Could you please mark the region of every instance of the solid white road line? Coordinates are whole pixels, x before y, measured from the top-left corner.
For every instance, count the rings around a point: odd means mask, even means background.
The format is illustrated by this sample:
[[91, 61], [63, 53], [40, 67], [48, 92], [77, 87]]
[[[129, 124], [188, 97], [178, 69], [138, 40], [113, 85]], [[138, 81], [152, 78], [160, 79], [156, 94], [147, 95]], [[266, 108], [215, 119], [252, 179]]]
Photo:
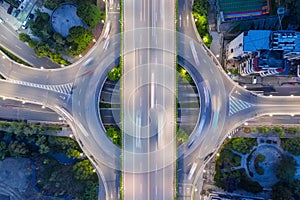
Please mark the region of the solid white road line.
[[17, 45], [15, 45], [16, 48], [21, 49], [23, 49]]

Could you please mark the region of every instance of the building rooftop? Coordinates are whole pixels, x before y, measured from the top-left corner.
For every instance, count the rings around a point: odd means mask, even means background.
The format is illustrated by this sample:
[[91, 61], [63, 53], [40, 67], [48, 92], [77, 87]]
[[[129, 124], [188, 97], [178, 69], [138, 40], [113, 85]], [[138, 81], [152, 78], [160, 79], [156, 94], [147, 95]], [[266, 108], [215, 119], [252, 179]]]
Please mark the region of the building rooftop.
[[273, 31], [267, 30], [251, 30], [245, 33], [244, 34], [244, 51], [247, 52], [255, 52], [258, 50], [269, 50], [270, 48], [270, 36], [272, 32]]
[[258, 16], [266, 14], [268, 14], [269, 10], [268, 1], [266, 0], [217, 0], [217, 2], [218, 10], [221, 16], [222, 20], [222, 21], [226, 21], [234, 19], [249, 18], [249, 17]]
[[290, 31], [286, 31], [286, 30], [284, 31], [274, 31], [272, 34], [272, 39], [271, 43], [272, 49], [277, 50], [291, 51], [296, 52], [300, 52], [300, 32]]
[[256, 66], [260, 69], [268, 69], [272, 68], [277, 69], [283, 69], [284, 67], [283, 52], [281, 51], [269, 51], [265, 50], [267, 51], [260, 51], [260, 55], [258, 59], [258, 66]]

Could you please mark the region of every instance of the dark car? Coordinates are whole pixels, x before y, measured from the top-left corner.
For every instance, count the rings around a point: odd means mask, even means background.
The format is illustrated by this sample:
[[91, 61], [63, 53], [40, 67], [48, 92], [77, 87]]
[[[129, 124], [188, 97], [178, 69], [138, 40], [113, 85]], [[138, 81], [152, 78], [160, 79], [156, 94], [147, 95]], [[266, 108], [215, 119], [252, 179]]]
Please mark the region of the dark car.
[[13, 9], [13, 6], [11, 4], [7, 11], [8, 14], [11, 14]]
[[34, 19], [34, 14], [30, 13], [28, 17], [30, 20]]

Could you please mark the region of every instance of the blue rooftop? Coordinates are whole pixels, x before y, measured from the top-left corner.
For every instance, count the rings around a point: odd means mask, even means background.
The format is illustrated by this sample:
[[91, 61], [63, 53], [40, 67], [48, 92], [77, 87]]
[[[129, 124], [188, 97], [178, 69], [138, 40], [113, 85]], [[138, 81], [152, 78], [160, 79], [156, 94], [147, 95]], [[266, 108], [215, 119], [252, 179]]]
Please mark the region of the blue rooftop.
[[300, 32], [296, 32], [296, 36], [297, 36], [295, 40], [295, 50], [293, 51], [298, 52], [300, 52]]
[[244, 34], [244, 51], [249, 52], [255, 52], [258, 50], [269, 50], [270, 48], [270, 36], [272, 32], [273, 31], [267, 30], [251, 30], [245, 33]]

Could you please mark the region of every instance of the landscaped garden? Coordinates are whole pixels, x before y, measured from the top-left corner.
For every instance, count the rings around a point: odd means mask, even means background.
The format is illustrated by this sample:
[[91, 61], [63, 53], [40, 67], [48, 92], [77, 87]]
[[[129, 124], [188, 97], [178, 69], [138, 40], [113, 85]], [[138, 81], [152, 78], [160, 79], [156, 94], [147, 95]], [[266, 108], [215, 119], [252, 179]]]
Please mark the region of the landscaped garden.
[[70, 196], [74, 199], [84, 200], [97, 199], [98, 178], [91, 163], [83, 153], [77, 142], [70, 138], [54, 136], [50, 135], [62, 129], [57, 126], [42, 126], [31, 123], [19, 122], [0, 122], [0, 159], [3, 160], [8, 157], [17, 158], [28, 158], [33, 161], [34, 166], [35, 184], [38, 191], [43, 195], [48, 195], [56, 197], [63, 196]]
[[[77, 56], [81, 54], [86, 51], [92, 42], [94, 37], [92, 31], [99, 22], [101, 20], [105, 20], [105, 12], [100, 10], [100, 8], [96, 5], [96, 1], [86, 1], [72, 0], [66, 2], [72, 3], [78, 8], [76, 13], [79, 18], [81, 18], [85, 26], [73, 26], [68, 30], [69, 34], [64, 38], [59, 32], [54, 31], [51, 25], [50, 15], [45, 12], [41, 12], [40, 10], [36, 10], [35, 14], [36, 16], [35, 20], [30, 20], [29, 25], [32, 34], [40, 40], [33, 39], [28, 35], [24, 33], [19, 34], [19, 39], [24, 42], [27, 42], [31, 48], [33, 48], [35, 52], [38, 57], [49, 57], [52, 61], [57, 63], [63, 66], [71, 64], [63, 58], [63, 55], [73, 56]], [[60, 5], [66, 1], [62, 0], [44, 0], [45, 7], [52, 10]]]
[[[225, 142], [223, 145], [221, 150], [216, 159], [215, 170], [216, 170], [214, 178], [215, 185], [229, 192], [231, 192], [240, 189], [256, 194], [262, 192], [264, 188], [272, 189], [272, 199], [281, 200], [291, 200], [300, 198], [300, 182], [298, 173], [295, 166], [299, 166], [300, 146], [300, 138], [288, 138], [280, 139], [277, 137], [262, 137], [260, 138], [235, 138]], [[289, 131], [289, 134], [296, 134], [298, 127], [292, 127], [287, 128], [277, 127], [273, 127], [272, 129], [276, 134]], [[268, 127], [261, 127], [262, 132], [267, 132], [272, 130]], [[242, 159], [247, 163], [244, 165]]]
[[243, 154], [249, 154], [253, 148], [253, 147], [257, 145], [256, 139], [242, 138], [236, 138], [226, 142], [223, 147], [216, 160], [216, 172], [214, 178], [216, 186], [220, 187], [229, 192], [233, 192], [234, 190], [241, 189], [254, 193], [258, 193], [262, 191], [262, 187], [255, 181], [251, 180], [247, 175], [244, 168], [240, 167], [241, 168], [234, 169], [235, 167], [239, 167], [241, 164], [241, 158], [236, 152]]

